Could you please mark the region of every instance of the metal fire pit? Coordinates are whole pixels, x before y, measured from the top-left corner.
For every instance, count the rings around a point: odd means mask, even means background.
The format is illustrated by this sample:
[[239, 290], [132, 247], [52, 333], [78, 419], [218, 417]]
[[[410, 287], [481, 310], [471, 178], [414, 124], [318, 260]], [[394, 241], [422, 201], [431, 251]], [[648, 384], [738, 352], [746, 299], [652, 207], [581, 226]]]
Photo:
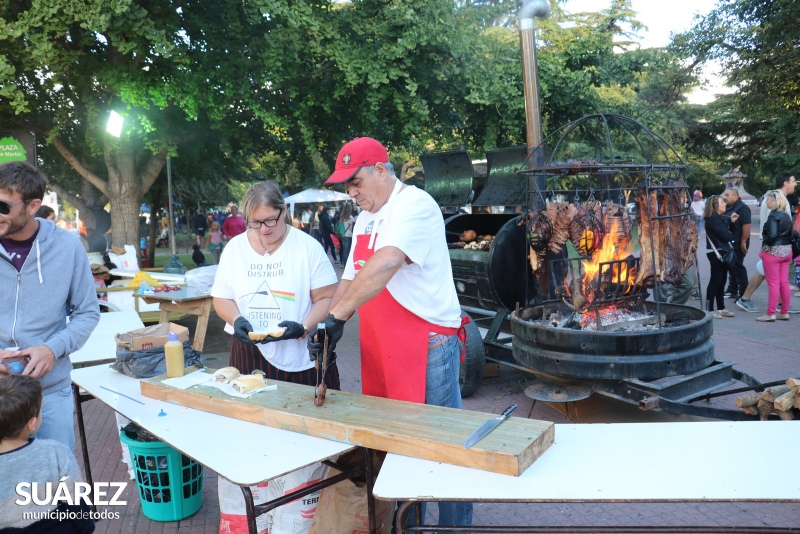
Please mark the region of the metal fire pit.
[[[626, 332], [603, 332], [554, 327], [542, 324], [542, 315], [546, 308], [567, 307], [559, 301], [549, 301], [537, 306], [525, 308], [511, 314], [510, 321], [513, 335], [512, 346], [513, 357], [521, 365], [529, 368], [535, 373], [553, 377], [596, 380], [651, 379], [690, 374], [705, 368], [714, 362], [713, 328], [711, 316], [695, 308], [671, 304], [659, 304], [659, 310], [665, 320], [660, 329]], [[656, 303], [645, 302], [644, 307], [652, 314], [656, 314]]]

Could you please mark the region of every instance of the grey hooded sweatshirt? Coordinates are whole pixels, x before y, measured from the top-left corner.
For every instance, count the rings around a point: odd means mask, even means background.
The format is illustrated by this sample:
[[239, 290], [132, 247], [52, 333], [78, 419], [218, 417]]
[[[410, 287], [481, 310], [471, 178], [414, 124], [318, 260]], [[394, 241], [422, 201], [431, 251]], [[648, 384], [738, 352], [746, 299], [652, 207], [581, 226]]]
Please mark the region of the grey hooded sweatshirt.
[[[40, 227], [29, 254], [20, 273], [15, 269], [5, 249], [0, 244], [0, 348], [16, 346], [22, 349], [43, 344], [51, 349], [56, 358], [54, 368], [40, 379], [45, 394], [66, 388], [71, 383], [70, 374], [73, 367], [68, 356], [83, 345], [99, 321], [99, 308], [92, 274], [87, 255], [79, 240], [50, 221], [37, 218]], [[67, 309], [71, 310], [70, 320], [67, 324]]]

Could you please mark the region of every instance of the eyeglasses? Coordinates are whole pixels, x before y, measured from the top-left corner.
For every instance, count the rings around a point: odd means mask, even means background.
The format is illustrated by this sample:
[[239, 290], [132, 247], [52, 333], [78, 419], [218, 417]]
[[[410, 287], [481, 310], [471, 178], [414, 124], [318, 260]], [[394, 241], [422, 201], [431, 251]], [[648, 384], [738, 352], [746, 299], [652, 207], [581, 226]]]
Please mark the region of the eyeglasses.
[[0, 201], [0, 214], [4, 215], [8, 215], [13, 207], [20, 204], [25, 203], [25, 200], [12, 204], [9, 203], [4, 201]]
[[282, 212], [283, 214], [283, 209], [280, 209], [278, 217], [264, 220], [262, 221], [254, 220], [248, 221], [248, 227], [251, 229], [260, 229], [262, 225], [268, 227], [272, 227], [276, 226], [281, 218]]

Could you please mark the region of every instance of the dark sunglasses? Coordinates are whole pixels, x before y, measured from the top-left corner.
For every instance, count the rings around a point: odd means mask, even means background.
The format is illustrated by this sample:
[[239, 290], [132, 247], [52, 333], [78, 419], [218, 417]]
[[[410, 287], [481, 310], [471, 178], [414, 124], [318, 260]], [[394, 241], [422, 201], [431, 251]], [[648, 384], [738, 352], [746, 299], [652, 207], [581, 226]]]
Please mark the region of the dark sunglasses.
[[4, 201], [0, 201], [0, 214], [4, 215], [8, 215], [13, 207], [20, 204], [24, 203], [25, 202], [24, 200], [13, 204]]

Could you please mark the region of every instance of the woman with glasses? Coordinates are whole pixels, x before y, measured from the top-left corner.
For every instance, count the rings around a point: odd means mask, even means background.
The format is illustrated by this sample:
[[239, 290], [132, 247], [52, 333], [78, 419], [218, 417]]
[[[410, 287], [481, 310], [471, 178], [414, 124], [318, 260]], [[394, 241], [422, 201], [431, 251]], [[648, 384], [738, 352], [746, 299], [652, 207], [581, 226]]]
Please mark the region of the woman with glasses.
[[[337, 277], [320, 243], [306, 233], [295, 228], [289, 222], [283, 196], [274, 180], [254, 184], [246, 191], [241, 207], [248, 231], [231, 238], [223, 250], [211, 293], [216, 313], [227, 323], [226, 331], [233, 334], [229, 364], [245, 375], [257, 370], [263, 371], [267, 378], [316, 386], [316, 374], [304, 338], [324, 320], [337, 283]], [[339, 375], [335, 362], [329, 367], [324, 380], [328, 388], [339, 389]], [[248, 334], [274, 332], [284, 329], [281, 335], [269, 336], [260, 341], [253, 341]]]

